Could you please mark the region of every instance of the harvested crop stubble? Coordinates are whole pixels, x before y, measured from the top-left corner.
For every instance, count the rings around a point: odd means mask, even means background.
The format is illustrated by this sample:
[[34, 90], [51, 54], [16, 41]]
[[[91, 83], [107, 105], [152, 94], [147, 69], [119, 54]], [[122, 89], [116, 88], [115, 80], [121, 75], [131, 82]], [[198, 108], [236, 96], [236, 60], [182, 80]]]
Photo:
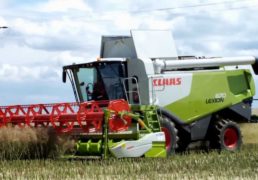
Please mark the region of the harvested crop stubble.
[[1, 172], [0, 173], [0, 179], [17, 179], [18, 176], [21, 179], [106, 179], [104, 180], [111, 179], [154, 179], [152, 180], [161, 179], [206, 179], [216, 180], [219, 179], [258, 179], [258, 145], [244, 145], [241, 151], [234, 153], [223, 151], [221, 152], [213, 151], [209, 153], [192, 152], [178, 155], [174, 155], [168, 158], [128, 158], [118, 159], [112, 158], [105, 160], [73, 160], [69, 161], [65, 160], [37, 160], [23, 161], [19, 160], [11, 161], [0, 161]]
[[239, 124], [242, 132], [243, 138], [243, 143], [246, 144], [258, 144], [258, 123], [241, 123]]

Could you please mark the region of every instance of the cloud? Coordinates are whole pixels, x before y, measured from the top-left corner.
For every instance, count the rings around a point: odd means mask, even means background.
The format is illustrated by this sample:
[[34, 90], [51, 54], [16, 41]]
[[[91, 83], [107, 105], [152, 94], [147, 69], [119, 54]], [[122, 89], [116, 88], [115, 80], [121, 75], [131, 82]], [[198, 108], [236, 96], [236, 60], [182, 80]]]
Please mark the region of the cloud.
[[39, 49], [53, 51], [59, 51], [74, 50], [78, 50], [82, 49], [84, 45], [83, 46], [82, 42], [75, 40], [71, 40], [70, 38], [54, 37], [35, 36], [25, 39], [24, 43], [29, 47], [36, 49]]
[[83, 11], [90, 12], [91, 10], [91, 8], [82, 0], [49, 0], [47, 3], [43, 4], [42, 4], [37, 8], [40, 10], [46, 12], [65, 12], [71, 10]]
[[54, 61], [55, 60], [57, 65], [61, 67], [61, 66], [68, 65], [75, 63], [79, 64], [80, 63], [84, 63], [88, 61], [90, 61], [90, 59], [86, 59], [82, 57], [74, 55], [69, 51], [65, 51], [67, 52], [63, 52], [54, 57]]
[[[63, 0], [33, 1], [33, 3], [15, 0], [8, 1], [4, 0], [0, 5], [1, 14], [0, 17], [0, 25], [6, 25], [10, 28], [0, 32], [0, 82], [7, 84], [10, 92], [6, 89], [1, 89], [1, 93], [7, 97], [16, 92], [11, 89], [17, 89], [17, 83], [20, 87], [20, 94], [27, 96], [25, 101], [17, 95], [13, 96], [22, 102], [34, 102], [40, 97], [39, 101], [46, 99], [50, 102], [61, 100], [70, 87], [57, 86], [61, 78], [61, 67], [68, 64], [85, 62], [96, 59], [99, 55], [100, 47], [100, 40], [102, 35], [129, 35], [131, 29], [169, 29], [173, 30], [179, 55], [216, 56], [258, 55], [258, 27], [256, 24], [258, 18], [257, 9], [257, 2], [251, 1], [223, 4], [215, 6], [192, 8], [180, 8], [167, 11], [149, 11], [153, 9], [176, 7], [180, 7], [204, 3], [203, 1], [195, 0], [190, 3], [185, 1], [178, 1], [164, 0], [158, 2], [154, 0], [139, 0], [136, 2], [127, 0], [123, 1], [111, 0], [100, 1], [100, 0], [91, 1], [77, 0]], [[30, 84], [30, 92], [26, 93], [26, 84]], [[11, 103], [11, 100], [0, 96], [5, 101]], [[240, 7], [249, 7], [250, 8], [236, 9]], [[57, 87], [60, 93], [55, 93]], [[41, 89], [49, 89], [46, 91], [41, 91]], [[237, 8], [234, 10], [228, 10], [232, 8]], [[54, 84], [55, 88], [50, 87]], [[44, 87], [40, 86], [44, 83]]]
[[0, 17], [0, 26], [6, 26], [7, 25], [7, 21], [2, 17]]
[[0, 7], [0, 9], [5, 8], [7, 5], [8, 1], [6, 0], [1, 0]]
[[[60, 7], [62, 10], [59, 18], [57, 20], [55, 14], [50, 14], [53, 12], [61, 12], [57, 9], [47, 8], [45, 10], [46, 16], [53, 16], [54, 19], [39, 21], [21, 18], [17, 18], [12, 21], [15, 31], [12, 35], [12, 39], [19, 40], [21, 46], [27, 46], [33, 49], [39, 49], [49, 51], [78, 51], [97, 52], [99, 47], [100, 36], [104, 34], [129, 34], [129, 29], [173, 29], [178, 45], [178, 49], [182, 49], [188, 45], [200, 43], [208, 44], [209, 48], [204, 45], [195, 46], [204, 49], [188, 48], [180, 51], [189, 54], [194, 54], [194, 52], [187, 52], [187, 49], [192, 49], [206, 53], [209, 55], [215, 53], [219, 52], [223, 49], [231, 37], [232, 33], [239, 33], [239, 28], [243, 33], [247, 32], [240, 22], [244, 22], [243, 17], [246, 16], [250, 19], [255, 19], [257, 15], [248, 14], [243, 11], [213, 11], [209, 12], [207, 7], [203, 8], [190, 9], [191, 14], [183, 13], [187, 10], [180, 8], [173, 11], [141, 13], [133, 13], [133, 10], [140, 11], [141, 9], [146, 10], [155, 8], [156, 2], [152, 1], [148, 2], [140, 1], [136, 4], [128, 1], [122, 3], [109, 0], [101, 5], [100, 1], [94, 2], [75, 1], [74, 5], [68, 6], [73, 3], [68, 0], [63, 1], [57, 0], [39, 4], [44, 7]], [[169, 1], [163, 1], [158, 8], [169, 7], [181, 7], [187, 5], [183, 3], [172, 3]], [[85, 11], [82, 16], [78, 16], [71, 10], [77, 8], [79, 12]], [[253, 26], [249, 22], [245, 22], [245, 28], [252, 30]], [[106, 11], [99, 11], [101, 10], [91, 11], [97, 7], [102, 8], [106, 7]], [[67, 16], [67, 12], [72, 12], [73, 16]], [[129, 6], [125, 11], [125, 4]], [[193, 4], [199, 4], [196, 0]], [[245, 37], [245, 33], [239, 37]], [[221, 7], [227, 7], [222, 4]]]
[[13, 81], [17, 82], [17, 81], [21, 82], [34, 80], [39, 80], [37, 79], [48, 81], [54, 80], [60, 77], [56, 69], [48, 67], [49, 66], [36, 66], [32, 67], [22, 66], [18, 66], [6, 64], [1, 64], [0, 67], [0, 81], [4, 82]]
[[71, 64], [76, 63], [81, 63], [89, 61], [92, 61], [96, 58], [92, 59], [85, 53], [77, 53], [70, 51], [64, 51], [60, 53], [58, 52], [52, 52], [52, 53], [40, 50], [32, 50], [29, 48], [25, 47], [21, 48], [13, 45], [9, 47], [0, 48], [0, 53], [2, 57], [0, 57], [0, 83], [13, 82], [17, 82], [40, 81], [50, 81], [61, 80], [62, 66]]
[[72, 89], [69, 83], [62, 83], [61, 79], [57, 79], [59, 80], [47, 82], [49, 81], [41, 81], [41, 80], [26, 82], [7, 82], [4, 84], [6, 85], [1, 87], [0, 100], [0, 104], [3, 105], [26, 104], [50, 103], [63, 102], [71, 102], [75, 101]]
[[[97, 48], [99, 47], [100, 38], [102, 34], [105, 34], [107, 25], [96, 24], [95, 22], [86, 22], [80, 19], [74, 20], [73, 18], [60, 20], [55, 20], [43, 21], [43, 22], [20, 18], [17, 18], [9, 20], [10, 28], [2, 35], [0, 34], [2, 38], [2, 42], [1, 47], [4, 44], [12, 42], [21, 46], [25, 46], [29, 47], [33, 49], [37, 49], [49, 51], [64, 51], [68, 50], [81, 51], [88, 51], [92, 49], [91, 47]], [[97, 43], [96, 39], [99, 39]]]

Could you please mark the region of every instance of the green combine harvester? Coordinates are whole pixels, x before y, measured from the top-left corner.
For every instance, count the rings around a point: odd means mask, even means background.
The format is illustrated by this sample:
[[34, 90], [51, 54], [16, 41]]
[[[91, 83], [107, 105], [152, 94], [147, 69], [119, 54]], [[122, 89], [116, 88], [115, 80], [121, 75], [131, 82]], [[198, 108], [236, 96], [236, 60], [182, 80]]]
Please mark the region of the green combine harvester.
[[251, 107], [255, 90], [255, 85], [252, 75], [258, 73], [257, 60], [254, 56], [232, 57], [214, 57], [210, 58], [190, 56], [178, 56], [176, 50], [172, 35], [169, 31], [132, 31], [130, 36], [102, 36], [100, 57], [95, 61], [79, 64], [68, 65], [63, 67], [63, 83], [69, 78], [71, 82], [76, 99], [76, 103], [42, 104], [23, 106], [0, 107], [0, 125], [3, 126], [9, 123], [22, 127], [27, 126], [51, 126], [59, 133], [65, 133], [71, 135], [76, 140], [75, 151], [72, 157], [83, 156], [90, 157], [94, 156], [106, 158], [112, 156], [119, 158], [128, 157], [165, 157], [177, 151], [184, 151], [193, 143], [198, 142], [210, 149], [237, 151], [242, 145], [242, 135], [238, 123], [251, 121]]

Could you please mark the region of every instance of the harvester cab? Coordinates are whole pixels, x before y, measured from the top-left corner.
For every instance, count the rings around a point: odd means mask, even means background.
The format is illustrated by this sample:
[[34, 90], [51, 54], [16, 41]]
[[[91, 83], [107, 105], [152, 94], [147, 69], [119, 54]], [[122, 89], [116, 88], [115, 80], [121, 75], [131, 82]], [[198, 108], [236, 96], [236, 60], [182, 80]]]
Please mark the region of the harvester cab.
[[125, 93], [123, 89], [123, 85], [121, 80], [126, 77], [126, 73], [125, 64], [123, 60], [117, 61], [113, 60], [108, 62], [100, 61], [84, 64], [73, 65], [71, 66], [65, 66], [65, 70], [69, 69], [70, 71], [68, 75], [74, 79], [72, 79], [74, 90], [75, 90], [77, 99], [81, 102], [95, 100], [95, 101], [104, 100], [125, 99]]

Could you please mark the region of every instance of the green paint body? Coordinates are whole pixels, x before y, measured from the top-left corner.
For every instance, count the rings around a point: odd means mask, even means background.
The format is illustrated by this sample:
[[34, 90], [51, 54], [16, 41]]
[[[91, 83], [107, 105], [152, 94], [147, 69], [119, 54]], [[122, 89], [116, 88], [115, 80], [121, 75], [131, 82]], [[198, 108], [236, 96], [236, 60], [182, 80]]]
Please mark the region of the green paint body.
[[[132, 122], [131, 129], [126, 133], [131, 132], [131, 134], [124, 135], [120, 133], [114, 133], [110, 134], [108, 128], [108, 120], [111, 114], [111, 112], [107, 109], [104, 110], [104, 118], [103, 131], [100, 136], [95, 136], [94, 139], [90, 139], [82, 141], [81, 140], [76, 143], [76, 156], [99, 156], [105, 158], [109, 157], [114, 156], [108, 149], [118, 145], [122, 143], [127, 140], [137, 140], [147, 134], [153, 132], [160, 132], [161, 130], [159, 121], [157, 113], [157, 107], [152, 105], [131, 105], [131, 112], [121, 112], [122, 115], [128, 115], [132, 118]], [[152, 148], [145, 153], [143, 157], [166, 157], [166, 151], [165, 142], [152, 142]], [[140, 117], [146, 126], [146, 127], [136, 129], [135, 127], [140, 127], [137, 124]], [[128, 137], [130, 139], [124, 139]], [[83, 137], [86, 138], [88, 137]]]
[[186, 97], [170, 104], [164, 107], [170, 111], [177, 116], [182, 120], [187, 123], [191, 123], [200, 119], [201, 118], [223, 109], [230, 107], [254, 96], [255, 94], [255, 86], [254, 81], [251, 74], [249, 70], [230, 70], [232, 71], [211, 72], [213, 71], [203, 72], [199, 72], [193, 73], [193, 77], [191, 90], [190, 94]]
[[[226, 108], [230, 107], [254, 96], [255, 94], [255, 83], [249, 70], [228, 70], [226, 71], [206, 71], [193, 73], [193, 76], [190, 94], [184, 98], [165, 106], [165, 108], [180, 118], [180, 119], [189, 124], [193, 122], [197, 121], [201, 118]], [[120, 115], [129, 115], [132, 119], [132, 129], [131, 134], [109, 133], [108, 126], [108, 119], [112, 113], [107, 109], [104, 110], [105, 113], [103, 121], [103, 133], [94, 139], [89, 139], [86, 141], [78, 141], [76, 145], [77, 155], [89, 156], [94, 155], [106, 158], [114, 156], [108, 149], [123, 143], [128, 140], [136, 140], [151, 132], [160, 132], [161, 129], [157, 113], [157, 106], [151, 105], [131, 105], [131, 112], [119, 112]], [[152, 142], [152, 148], [144, 154], [144, 157], [166, 157], [166, 151], [165, 142]], [[139, 128], [140, 121], [144, 127]]]

